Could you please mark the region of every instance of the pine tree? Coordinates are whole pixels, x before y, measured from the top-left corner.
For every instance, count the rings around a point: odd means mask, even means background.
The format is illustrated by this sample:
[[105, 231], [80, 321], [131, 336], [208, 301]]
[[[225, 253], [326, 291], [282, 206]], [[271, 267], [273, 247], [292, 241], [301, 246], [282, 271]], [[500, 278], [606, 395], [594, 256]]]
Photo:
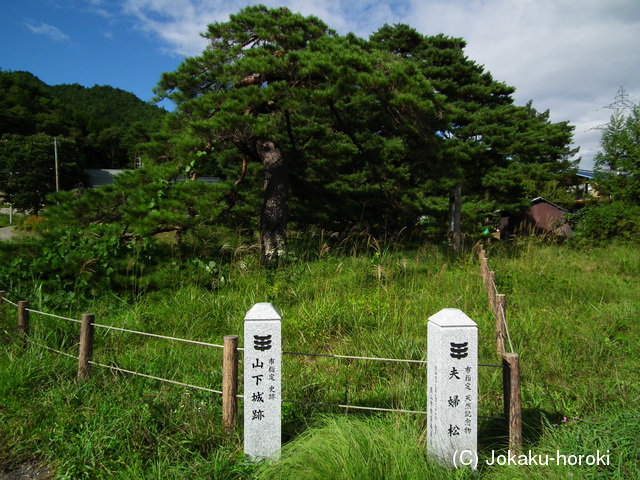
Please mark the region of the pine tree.
[[[211, 24], [205, 34], [210, 44], [200, 56], [189, 58], [174, 72], [164, 74], [156, 90], [158, 98], [171, 98], [178, 106], [169, 123], [179, 137], [192, 140], [176, 142], [167, 136], [175, 157], [189, 164], [196, 154], [212, 159], [228, 187], [225, 199], [231, 213], [243, 205], [258, 218], [263, 261], [270, 266], [286, 255], [286, 231], [289, 221], [341, 229], [357, 225], [382, 231], [412, 226], [428, 207], [430, 198], [450, 192], [452, 230], [456, 249], [460, 248], [462, 196], [486, 195], [497, 172], [514, 173], [514, 165], [545, 165], [541, 170], [558, 172], [567, 166], [572, 128], [565, 123], [551, 124], [547, 112], [540, 114], [530, 106], [513, 106], [513, 88], [494, 80], [488, 72], [464, 55], [464, 40], [442, 36], [427, 37], [406, 26], [384, 27], [367, 41], [351, 35], [339, 36], [315, 17], [303, 17], [284, 8], [270, 9], [260, 5], [245, 8], [227, 22]], [[261, 205], [256, 205], [258, 182], [262, 183]]]
[[263, 259], [269, 265], [286, 254], [286, 230], [289, 217], [289, 195], [293, 195], [297, 218], [312, 217], [320, 223], [349, 224], [365, 217], [378, 224], [395, 221], [406, 197], [415, 193], [415, 189], [400, 190], [402, 183], [411, 181], [406, 157], [411, 155], [410, 146], [428, 149], [433, 147], [438, 116], [433, 88], [412, 63], [377, 49], [351, 35], [341, 38], [314, 17], [303, 17], [281, 8], [272, 10], [258, 6], [246, 8], [226, 22], [210, 25], [206, 35], [211, 43], [201, 56], [187, 59], [176, 72], [164, 74], [156, 93], [176, 101], [180, 118], [187, 122], [189, 130], [201, 140], [205, 150], [214, 146], [228, 175], [239, 186], [248, 179], [245, 173], [233, 175], [227, 159], [235, 158], [235, 172], [241, 171], [237, 164], [259, 163], [263, 173], [263, 195], [259, 226]]
[[609, 124], [603, 133], [600, 145], [601, 150], [596, 154], [595, 165], [598, 172], [597, 187], [600, 193], [611, 196], [615, 199], [640, 204], [640, 106], [636, 106], [628, 115], [620, 114], [613, 116]]
[[[566, 122], [550, 123], [548, 111], [540, 115], [529, 103], [524, 108], [513, 105], [514, 88], [497, 81], [487, 72], [464, 54], [465, 43], [463, 39], [439, 35], [431, 37], [424, 36], [406, 25], [384, 26], [370, 38], [373, 42], [403, 58], [414, 60], [439, 93], [444, 96], [446, 127], [437, 134], [443, 139], [440, 160], [433, 162], [433, 174], [440, 186], [449, 189], [449, 222], [455, 250], [459, 252], [461, 245], [462, 194], [486, 198], [497, 172], [522, 171], [522, 165], [545, 165], [544, 169], [562, 173], [572, 166], [568, 159], [577, 152], [570, 148], [572, 127]], [[505, 201], [518, 203], [523, 197], [522, 176], [514, 180], [506, 176], [520, 188], [510, 190]], [[487, 204], [488, 212], [495, 210], [498, 206], [495, 201]]]

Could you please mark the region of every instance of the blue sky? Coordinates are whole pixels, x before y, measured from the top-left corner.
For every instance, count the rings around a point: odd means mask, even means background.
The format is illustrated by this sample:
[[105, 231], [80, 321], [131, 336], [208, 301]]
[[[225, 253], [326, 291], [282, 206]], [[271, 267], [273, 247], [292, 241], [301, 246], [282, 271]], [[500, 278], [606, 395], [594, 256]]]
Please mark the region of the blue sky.
[[523, 104], [530, 100], [538, 111], [550, 110], [551, 121], [568, 121], [575, 126], [575, 144], [581, 148], [582, 166], [589, 169], [600, 138], [598, 127], [606, 124], [615, 110], [615, 96], [623, 84], [627, 102], [640, 104], [640, 0], [383, 0], [264, 0], [260, 2], [211, 0], [7, 0], [0, 11], [0, 69], [29, 71], [48, 84], [77, 83], [85, 86], [108, 85], [132, 92], [145, 101], [152, 99], [152, 90], [163, 72], [174, 70], [186, 56], [198, 55], [206, 45], [199, 34], [205, 30], [208, 23], [227, 20], [229, 15], [250, 4], [262, 3], [270, 7], [285, 6], [304, 15], [316, 15], [340, 33], [353, 32], [364, 38], [385, 24], [405, 23], [428, 35], [442, 33], [467, 40], [467, 55], [490, 71], [496, 79], [516, 87], [516, 104]]
[[183, 58], [167, 49], [156, 37], [141, 30], [132, 19], [115, 9], [110, 12], [99, 9], [87, 2], [71, 0], [19, 0], [6, 7], [2, 7], [3, 13], [0, 17], [0, 67], [4, 70], [25, 70], [34, 74], [47, 84], [76, 83], [89, 87], [95, 85], [109, 85], [132, 92], [145, 101], [152, 98], [152, 89], [159, 79], [162, 72], [175, 70]]

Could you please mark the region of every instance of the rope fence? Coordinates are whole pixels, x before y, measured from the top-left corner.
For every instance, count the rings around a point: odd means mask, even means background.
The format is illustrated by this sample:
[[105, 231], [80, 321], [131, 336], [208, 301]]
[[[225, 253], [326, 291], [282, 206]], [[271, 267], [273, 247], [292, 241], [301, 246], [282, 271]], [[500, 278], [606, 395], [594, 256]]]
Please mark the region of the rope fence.
[[514, 353], [514, 349], [508, 327], [508, 324], [506, 320], [506, 313], [504, 304], [500, 304], [498, 307], [500, 310], [501, 315], [503, 320], [504, 328], [509, 345], [511, 353]]
[[17, 304], [7, 299], [7, 298], [3, 296], [1, 297], [2, 302], [5, 302], [13, 306], [13, 307], [17, 307]]
[[124, 369], [110, 365], [101, 364], [96, 362], [91, 361], [90, 364], [96, 366], [112, 370], [120, 373], [124, 373], [128, 374], [158, 381], [169, 384], [177, 385], [211, 393], [222, 395], [223, 392], [221, 391], [177, 381], [171, 380], [134, 371]]
[[301, 404], [311, 406], [337, 407], [339, 408], [356, 410], [373, 411], [394, 413], [413, 414], [428, 414], [428, 412], [407, 410], [397, 409], [388, 409], [376, 407], [357, 406], [351, 405], [330, 404], [319, 402], [310, 402], [291, 400], [282, 400], [283, 403]]
[[173, 341], [210, 347], [223, 348], [223, 345], [221, 345], [193, 340], [174, 337], [155, 334], [150, 333], [131, 330], [119, 327], [109, 326], [97, 324], [93, 324], [94, 327], [104, 329], [117, 331], [149, 337]]
[[[245, 401], [244, 394], [238, 394], [238, 351], [244, 351], [237, 344], [238, 337], [234, 335], [226, 336], [224, 345], [205, 342], [99, 324], [94, 322], [94, 315], [84, 314], [81, 320], [65, 317], [28, 308], [28, 302], [22, 301], [15, 303], [5, 297], [4, 292], [0, 292], [0, 303], [6, 303], [18, 309], [18, 333], [25, 345], [29, 343], [35, 346], [78, 361], [78, 379], [84, 379], [91, 376], [91, 367], [98, 367], [134, 376], [215, 394], [222, 396], [223, 412], [223, 423], [227, 431], [232, 431], [235, 425], [237, 400]], [[223, 378], [222, 391], [164, 378], [93, 361], [93, 341], [95, 328], [190, 344], [223, 349]], [[79, 355], [75, 356], [35, 342], [29, 336], [29, 313], [81, 324]], [[425, 415], [430, 412], [423, 411], [339, 404], [283, 399], [281, 403], [286, 403], [311, 406], [339, 408], [349, 410]], [[343, 360], [354, 360], [422, 365], [427, 365], [427, 360], [386, 358], [318, 353], [306, 353], [283, 351], [285, 355], [331, 358]], [[503, 365], [485, 364], [477, 364], [481, 367], [503, 368], [503, 380], [509, 376], [505, 373], [510, 367], [503, 361]], [[505, 390], [505, 403], [507, 396], [507, 384], [503, 382]]]
[[490, 271], [488, 257], [484, 247], [480, 244], [477, 249], [483, 285], [487, 288], [489, 309], [495, 316], [495, 326], [496, 348], [497, 355], [502, 357], [503, 371], [504, 410], [509, 426], [509, 446], [512, 451], [518, 451], [522, 444], [522, 410], [520, 380], [519, 355], [515, 353], [508, 326], [506, 310], [506, 295], [498, 293], [495, 271]]
[[31, 344], [38, 347], [55, 353], [78, 361], [78, 357], [52, 348], [45, 345], [39, 344], [30, 340]]
[[[90, 361], [88, 364], [104, 368], [120, 373], [124, 373], [158, 381], [169, 384], [177, 385], [208, 392], [222, 395], [222, 391], [215, 390], [208, 388], [182, 382], [171, 380], [134, 371], [128, 370], [122, 368]], [[48, 346], [37, 343], [30, 340], [31, 344], [38, 347], [72, 359], [78, 361], [79, 357], [55, 349]]]
[[80, 320], [64, 317], [48, 313], [27, 308], [26, 307], [26, 311], [37, 314], [49, 317], [77, 323], [81, 323], [81, 321]]
[[367, 360], [372, 361], [395, 362], [400, 363], [426, 364], [428, 362], [422, 360], [400, 359], [383, 358], [371, 357], [351, 356], [343, 355], [325, 354], [309, 353], [287, 352], [282, 352], [283, 354], [303, 356], [332, 358], [343, 359]]
[[490, 270], [489, 265], [488, 257], [483, 246], [479, 245], [477, 249], [480, 264], [480, 268], [483, 284], [487, 290], [488, 296], [488, 306], [490, 311], [495, 315], [496, 323], [496, 346], [497, 354], [500, 355], [507, 350], [506, 346], [509, 345], [509, 353], [515, 353], [508, 327], [506, 311], [506, 295], [498, 293], [495, 271]]

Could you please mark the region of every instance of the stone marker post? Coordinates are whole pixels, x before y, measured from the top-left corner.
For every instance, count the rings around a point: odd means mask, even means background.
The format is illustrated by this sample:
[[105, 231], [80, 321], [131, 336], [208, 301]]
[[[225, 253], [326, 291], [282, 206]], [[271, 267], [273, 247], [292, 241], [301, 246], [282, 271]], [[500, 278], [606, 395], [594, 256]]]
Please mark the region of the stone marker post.
[[444, 309], [429, 318], [427, 338], [427, 380], [428, 416], [427, 449], [428, 453], [448, 464], [459, 467], [463, 464], [474, 466], [472, 460], [477, 458], [477, 415], [478, 385], [477, 380], [478, 358], [477, 350], [478, 344], [477, 325], [459, 309]]
[[249, 461], [258, 461], [266, 459], [278, 459], [281, 447], [281, 361], [282, 357], [281, 338], [281, 316], [270, 303], [258, 303], [252, 307], [245, 317], [244, 329], [244, 451]]

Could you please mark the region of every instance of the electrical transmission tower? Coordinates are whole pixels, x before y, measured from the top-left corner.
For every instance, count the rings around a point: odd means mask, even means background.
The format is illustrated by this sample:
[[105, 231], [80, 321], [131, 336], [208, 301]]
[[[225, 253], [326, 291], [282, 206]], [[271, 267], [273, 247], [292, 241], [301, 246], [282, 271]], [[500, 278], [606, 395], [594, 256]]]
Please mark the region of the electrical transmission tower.
[[[625, 91], [624, 85], [620, 85], [617, 93], [612, 103], [608, 105], [602, 107], [598, 110], [606, 109], [605, 108], [614, 110], [614, 116], [618, 117], [619, 116], [624, 114], [629, 111], [633, 110], [635, 106], [633, 102], [629, 99], [629, 95]], [[592, 128], [589, 130], [604, 130], [609, 126], [608, 122], [607, 124], [602, 124]]]
[[608, 105], [602, 108], [607, 108], [614, 109], [616, 116], [626, 111], [634, 109], [634, 103], [629, 99], [629, 95], [625, 92], [624, 85], [620, 85], [617, 93], [613, 103]]

